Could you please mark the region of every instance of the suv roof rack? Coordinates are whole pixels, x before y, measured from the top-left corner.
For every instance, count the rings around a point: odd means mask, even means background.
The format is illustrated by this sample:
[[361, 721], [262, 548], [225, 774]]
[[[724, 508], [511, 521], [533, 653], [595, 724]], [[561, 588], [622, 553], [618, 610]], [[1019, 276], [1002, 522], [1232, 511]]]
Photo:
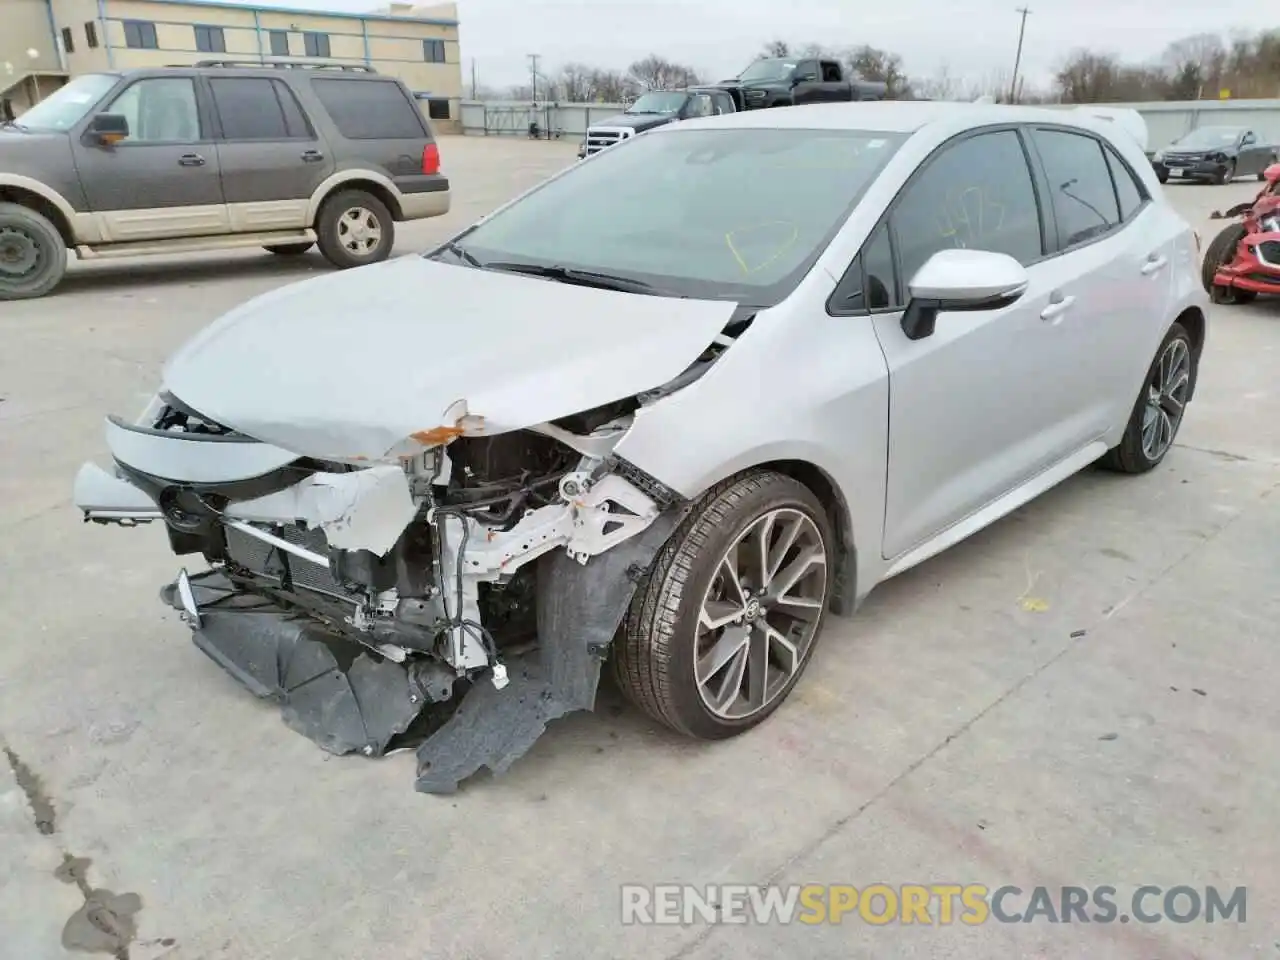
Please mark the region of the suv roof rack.
[[336, 70], [350, 72], [377, 73], [373, 67], [365, 64], [356, 64], [333, 61], [314, 61], [282, 60], [265, 58], [260, 60], [200, 60], [193, 65], [197, 68], [242, 68], [313, 69]]

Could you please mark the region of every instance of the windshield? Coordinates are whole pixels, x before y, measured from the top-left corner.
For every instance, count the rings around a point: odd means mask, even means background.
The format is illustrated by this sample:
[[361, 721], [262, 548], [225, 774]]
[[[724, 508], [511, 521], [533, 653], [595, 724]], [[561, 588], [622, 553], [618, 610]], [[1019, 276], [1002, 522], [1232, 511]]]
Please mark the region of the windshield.
[[641, 96], [625, 111], [629, 114], [675, 114], [680, 110], [687, 98], [687, 94], [683, 92], [651, 92]]
[[743, 81], [764, 81], [783, 80], [789, 77], [797, 66], [796, 62], [779, 59], [767, 59], [756, 62], [744, 70], [739, 79]]
[[66, 131], [77, 124], [101, 99], [116, 83], [119, 77], [107, 74], [86, 74], [74, 79], [22, 114], [19, 120], [21, 127], [36, 131]]
[[1203, 127], [1195, 130], [1174, 141], [1174, 145], [1183, 147], [1196, 148], [1207, 148], [1233, 145], [1239, 138], [1242, 132], [1239, 128], [1217, 127]]
[[754, 128], [684, 130], [644, 135], [600, 153], [495, 214], [458, 238], [459, 245], [480, 262], [501, 261], [564, 267], [639, 280], [678, 296], [732, 300], [761, 308], [781, 301], [807, 272], [905, 136], [865, 131]]

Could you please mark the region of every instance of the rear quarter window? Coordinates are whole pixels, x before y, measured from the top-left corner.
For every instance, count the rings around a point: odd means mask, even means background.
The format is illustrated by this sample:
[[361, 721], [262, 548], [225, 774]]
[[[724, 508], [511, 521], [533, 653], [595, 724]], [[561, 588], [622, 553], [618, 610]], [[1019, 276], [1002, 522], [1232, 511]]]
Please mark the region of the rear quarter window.
[[406, 95], [398, 83], [388, 80], [329, 78], [313, 78], [312, 85], [318, 99], [342, 136], [354, 140], [379, 139], [422, 139], [430, 137], [416, 105]]

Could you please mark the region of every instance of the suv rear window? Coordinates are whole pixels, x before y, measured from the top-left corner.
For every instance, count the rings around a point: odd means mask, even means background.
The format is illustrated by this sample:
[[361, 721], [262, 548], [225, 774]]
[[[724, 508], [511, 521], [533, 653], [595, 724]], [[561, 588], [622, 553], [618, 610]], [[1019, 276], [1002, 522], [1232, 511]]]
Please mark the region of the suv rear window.
[[407, 97], [398, 83], [386, 80], [327, 78], [313, 78], [313, 89], [341, 134], [348, 139], [424, 139], [428, 134], [417, 107]]

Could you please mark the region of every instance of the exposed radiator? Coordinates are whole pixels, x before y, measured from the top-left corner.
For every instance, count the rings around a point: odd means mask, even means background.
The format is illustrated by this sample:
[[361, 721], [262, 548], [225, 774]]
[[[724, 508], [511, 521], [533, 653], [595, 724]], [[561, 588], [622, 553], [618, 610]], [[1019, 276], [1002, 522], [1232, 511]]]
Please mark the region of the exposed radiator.
[[[228, 556], [231, 560], [252, 572], [277, 581], [283, 580], [286, 564], [294, 586], [307, 589], [343, 599], [351, 599], [335, 579], [328, 568], [280, 550], [239, 530], [229, 527], [225, 529]], [[256, 525], [282, 539], [322, 556], [327, 556], [329, 550], [324, 532], [318, 529], [305, 529], [295, 523], [281, 527]]]

